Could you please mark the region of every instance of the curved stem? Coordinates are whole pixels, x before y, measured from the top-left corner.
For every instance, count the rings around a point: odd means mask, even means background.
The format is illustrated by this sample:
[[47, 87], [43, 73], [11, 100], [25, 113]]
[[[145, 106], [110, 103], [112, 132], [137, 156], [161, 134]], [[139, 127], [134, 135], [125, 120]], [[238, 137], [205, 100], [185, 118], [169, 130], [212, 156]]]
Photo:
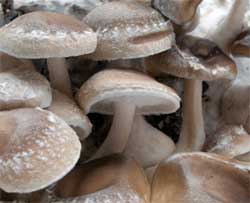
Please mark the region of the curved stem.
[[71, 84], [67, 66], [66, 61], [64, 58], [49, 58], [48, 60], [47, 58], [47, 63], [49, 72], [49, 76], [51, 84], [52, 87], [69, 96], [72, 97], [72, 95]]
[[164, 159], [168, 158], [175, 150], [175, 145], [173, 141], [166, 135], [146, 122], [143, 116], [139, 115], [135, 117], [132, 130], [125, 149], [124, 153], [126, 156], [134, 158], [141, 166], [145, 168], [153, 166], [157, 164]]
[[100, 148], [96, 153], [91, 159], [95, 159], [98, 158], [115, 153], [119, 153], [123, 152], [127, 143], [131, 130], [134, 118], [136, 107], [134, 104], [124, 101], [125, 102], [120, 102], [114, 103], [114, 112], [113, 122], [110, 130], [104, 142]]
[[205, 141], [205, 134], [203, 118], [202, 111], [202, 81], [198, 80], [191, 80], [188, 79], [184, 80], [184, 87], [183, 110], [183, 121], [180, 135], [179, 140], [177, 144], [177, 152], [179, 152], [200, 151], [202, 148]]

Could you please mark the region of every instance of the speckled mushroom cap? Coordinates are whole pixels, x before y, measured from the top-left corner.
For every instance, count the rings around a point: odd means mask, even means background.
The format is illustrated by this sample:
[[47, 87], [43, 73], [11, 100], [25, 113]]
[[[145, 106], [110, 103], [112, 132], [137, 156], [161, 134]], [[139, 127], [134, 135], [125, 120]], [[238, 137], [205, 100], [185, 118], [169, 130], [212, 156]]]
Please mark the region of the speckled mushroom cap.
[[145, 61], [145, 64], [148, 70], [154, 71], [158, 71], [173, 75], [178, 77], [190, 79], [196, 79], [208, 81], [212, 80], [223, 79], [228, 79], [232, 80], [236, 77], [237, 71], [234, 61], [225, 54], [211, 41], [191, 36], [186, 36], [177, 42], [179, 47], [176, 46], [171, 49], [157, 55], [148, 57]]
[[98, 38], [97, 48], [95, 52], [87, 56], [95, 60], [108, 60], [143, 57], [155, 54], [169, 49], [174, 41], [174, 35], [172, 25], [170, 21], [166, 21], [157, 11], [147, 6], [135, 2], [131, 3], [118, 1], [120, 2], [109, 2], [91, 11], [84, 19], [87, 24], [97, 32]]
[[202, 0], [153, 0], [153, 4], [155, 8], [159, 9], [160, 12], [167, 17], [177, 24], [184, 24], [190, 21], [194, 18], [198, 5], [200, 4]]
[[83, 85], [79, 91], [78, 96], [78, 101], [80, 105], [85, 111], [85, 113], [93, 112], [97, 112], [107, 114], [114, 114], [113, 110], [112, 105], [115, 101], [122, 101], [127, 98], [131, 104], [132, 103], [136, 105], [138, 114], [158, 114], [171, 113], [176, 111], [179, 107], [180, 99], [174, 90], [156, 81], [152, 78], [142, 73], [130, 70], [108, 69], [107, 70], [101, 71], [94, 75], [85, 83]]
[[12, 69], [8, 71], [0, 73], [0, 110], [7, 110], [16, 108], [33, 107], [40, 107], [45, 108], [49, 106], [52, 100], [52, 96], [49, 81], [48, 83], [47, 79], [37, 72], [36, 71], [32, 71], [28, 68], [15, 68], [17, 69]]
[[249, 164], [243, 165], [239, 162], [224, 158], [224, 157], [213, 154], [197, 152], [198, 153], [179, 153], [169, 158], [166, 162], [161, 164], [156, 171], [153, 180], [151, 202], [159, 203], [174, 202], [197, 203], [217, 203], [226, 202], [230, 203], [243, 202], [248, 202], [250, 198], [249, 188], [250, 188]]
[[73, 130], [62, 120], [52, 113], [39, 109], [25, 108], [27, 109], [20, 109], [0, 112], [0, 184], [0, 188], [7, 192], [24, 193], [35, 191], [44, 188], [60, 179], [72, 169], [78, 160], [80, 154], [81, 146], [77, 136]]
[[97, 39], [96, 34], [87, 25], [73, 17], [57, 13], [39, 11], [26, 14], [17, 18], [13, 21], [0, 29], [0, 50], [18, 58], [40, 58], [63, 57], [75, 56], [90, 53], [94, 51], [96, 47]]
[[89, 120], [83, 113], [82, 111], [72, 99], [58, 91], [54, 89], [53, 88], [52, 93], [53, 97], [51, 105], [47, 108], [47, 110], [52, 112], [61, 118], [76, 131], [80, 139], [84, 139], [85, 138], [89, 135], [91, 131], [92, 125]]
[[249, 29], [245, 31], [238, 36], [232, 46], [232, 54], [237, 56], [250, 57], [250, 29]]
[[76, 197], [75, 202], [89, 202], [98, 203], [102, 202], [123, 203], [148, 203], [150, 196], [150, 187], [146, 177], [142, 169], [133, 159], [127, 158], [121, 155], [116, 154], [92, 161], [78, 167], [77, 167], [61, 180], [58, 183], [55, 187], [55, 195], [58, 197], [65, 198]]

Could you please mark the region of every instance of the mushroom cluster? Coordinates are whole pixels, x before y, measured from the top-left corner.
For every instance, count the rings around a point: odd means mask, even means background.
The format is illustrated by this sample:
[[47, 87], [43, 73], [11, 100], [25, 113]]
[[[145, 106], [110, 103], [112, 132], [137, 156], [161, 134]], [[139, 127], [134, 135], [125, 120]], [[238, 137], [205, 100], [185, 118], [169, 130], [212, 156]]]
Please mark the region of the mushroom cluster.
[[[77, 14], [66, 10], [73, 7], [74, 2], [63, 1], [46, 5], [45, 1], [32, 1], [32, 7], [27, 6], [27, 1], [5, 1], [0, 4], [0, 36], [0, 203], [14, 202], [37, 203], [213, 203], [229, 202], [246, 203], [250, 201], [250, 15], [250, 0], [184, 0], [97, 0], [92, 3], [84, 0], [75, 2], [85, 11]], [[16, 6], [25, 8], [14, 17], [8, 18]]]

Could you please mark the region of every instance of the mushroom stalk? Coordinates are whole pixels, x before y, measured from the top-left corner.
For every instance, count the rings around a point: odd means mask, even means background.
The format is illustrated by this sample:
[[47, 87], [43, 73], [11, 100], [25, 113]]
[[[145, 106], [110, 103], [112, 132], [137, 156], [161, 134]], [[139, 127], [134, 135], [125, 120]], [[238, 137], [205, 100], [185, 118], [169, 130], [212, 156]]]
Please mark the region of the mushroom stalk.
[[64, 58], [49, 58], [48, 60], [47, 58], [47, 63], [49, 72], [49, 76], [51, 84], [51, 86], [55, 89], [59, 90], [60, 92], [64, 93], [70, 97], [72, 97], [72, 95], [71, 84], [66, 61]]
[[121, 102], [121, 101], [113, 104], [114, 106], [114, 113], [113, 122], [110, 130], [104, 142], [100, 148], [96, 153], [91, 159], [95, 159], [98, 158], [115, 153], [120, 153], [124, 151], [126, 145], [131, 131], [134, 118], [135, 114], [136, 106], [133, 104], [125, 101]]
[[198, 80], [186, 79], [184, 81], [184, 87], [183, 110], [183, 121], [180, 135], [179, 140], [177, 144], [177, 152], [200, 151], [205, 141], [205, 134], [203, 118], [202, 111], [202, 81]]

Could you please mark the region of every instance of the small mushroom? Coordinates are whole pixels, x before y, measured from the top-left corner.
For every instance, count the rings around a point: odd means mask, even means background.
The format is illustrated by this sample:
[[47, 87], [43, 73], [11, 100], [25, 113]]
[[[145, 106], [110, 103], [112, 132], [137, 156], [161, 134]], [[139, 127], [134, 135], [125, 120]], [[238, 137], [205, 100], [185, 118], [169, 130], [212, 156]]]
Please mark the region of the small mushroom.
[[231, 51], [232, 49], [232, 54], [236, 56], [249, 57], [250, 57], [250, 29], [247, 30], [243, 32], [237, 37], [232, 46]]
[[0, 110], [8, 110], [16, 108], [33, 107], [39, 107], [44, 108], [48, 107], [51, 103], [52, 98], [51, 91], [49, 83], [46, 78], [37, 72], [26, 67], [22, 68], [11, 69], [5, 72], [0, 72]]
[[75, 56], [91, 53], [95, 50], [97, 41], [96, 35], [88, 26], [74, 18], [63, 14], [48, 12], [41, 12], [39, 11], [26, 14], [17, 18], [0, 29], [0, 50], [10, 55], [20, 58], [36, 59], [43, 58], [47, 58], [50, 80], [53, 87], [70, 96], [71, 96], [70, 78], [69, 77], [66, 62], [64, 57]]
[[20, 109], [0, 112], [0, 184], [0, 188], [7, 192], [16, 193], [26, 193], [35, 191], [44, 188], [60, 179], [70, 171], [74, 166], [79, 158], [81, 147], [81, 145], [75, 132], [62, 120], [52, 113], [44, 110], [38, 109], [24, 108], [26, 109]]
[[142, 116], [137, 115], [134, 119], [133, 125], [127, 144], [125, 148], [124, 153], [127, 157], [131, 157], [135, 159], [142, 167], [146, 168], [154, 166], [161, 162], [162, 160], [167, 158], [173, 153], [175, 149], [175, 145], [173, 141], [166, 135], [160, 131], [148, 124]]
[[131, 131], [134, 120], [134, 116], [137, 114], [145, 115], [152, 114], [167, 114], [176, 111], [179, 107], [179, 103], [180, 99], [174, 90], [157, 82], [152, 78], [142, 73], [130, 70], [124, 70], [109, 69], [99, 72], [90, 78], [81, 88], [78, 94], [78, 101], [80, 105], [84, 110], [86, 114], [92, 112], [107, 114], [114, 114], [113, 121], [111, 128], [106, 139], [93, 158], [97, 158], [114, 153], [120, 153], [124, 151]]
[[104, 202], [121, 203], [148, 203], [150, 198], [150, 187], [146, 177], [143, 171], [135, 161], [131, 159], [128, 159], [120, 155], [111, 155], [85, 164], [77, 167], [61, 180], [58, 183], [54, 188], [55, 194], [58, 198], [62, 198], [60, 202], [64, 202], [64, 200], [71, 199], [71, 201], [78, 203], [100, 203]]
[[57, 90], [53, 89], [52, 92], [52, 101], [51, 105], [47, 108], [47, 110], [52, 112], [64, 120], [67, 124], [73, 128], [81, 140], [85, 139], [90, 133], [91, 131], [92, 125], [87, 117], [83, 114], [81, 110], [73, 100], [67, 96], [61, 93]]
[[203, 0], [153, 0], [153, 4], [155, 8], [159, 10], [163, 15], [170, 19], [175, 23], [179, 25], [182, 25], [192, 21], [192, 20], [196, 14], [196, 12], [197, 8], [202, 1]]
[[245, 153], [250, 152], [250, 135], [246, 132], [242, 126], [226, 125], [228, 126], [225, 126], [221, 129], [213, 136], [209, 137], [208, 141], [207, 139], [207, 144], [206, 151], [218, 154], [229, 157], [229, 158], [233, 158], [240, 155]]
[[213, 154], [197, 152], [195, 153], [181, 153], [173, 156], [159, 166], [154, 176], [152, 187], [151, 202], [164, 203], [168, 202], [175, 203], [183, 202], [188, 203], [207, 203], [236, 202], [249, 202], [250, 196], [249, 190], [250, 186], [249, 165], [243, 165], [239, 162], [236, 161], [232, 162], [224, 157]]
[[211, 80], [226, 79], [233, 80], [236, 76], [236, 64], [226, 55], [211, 41], [187, 35], [178, 41], [178, 48], [177, 46], [165, 52], [146, 58], [145, 63], [146, 69], [150, 71], [156, 69], [158, 71], [173, 75], [178, 77], [185, 78], [184, 83], [183, 113], [183, 122], [180, 137], [177, 146], [177, 151], [200, 151], [205, 141], [205, 135], [202, 111], [202, 80]]
[[94, 60], [111, 60], [143, 57], [158, 53], [168, 49], [171, 47], [174, 41], [174, 36], [172, 24], [169, 20], [167, 21], [162, 17], [160, 13], [150, 7], [144, 5], [137, 2], [110, 2], [100, 6], [91, 11], [83, 20], [97, 33], [98, 42], [96, 51], [86, 57], [88, 57]]

